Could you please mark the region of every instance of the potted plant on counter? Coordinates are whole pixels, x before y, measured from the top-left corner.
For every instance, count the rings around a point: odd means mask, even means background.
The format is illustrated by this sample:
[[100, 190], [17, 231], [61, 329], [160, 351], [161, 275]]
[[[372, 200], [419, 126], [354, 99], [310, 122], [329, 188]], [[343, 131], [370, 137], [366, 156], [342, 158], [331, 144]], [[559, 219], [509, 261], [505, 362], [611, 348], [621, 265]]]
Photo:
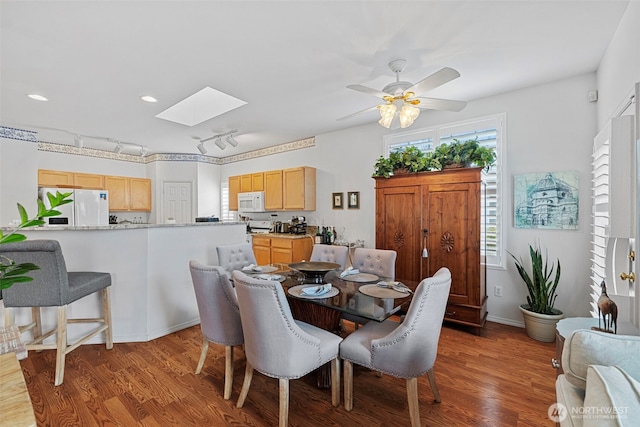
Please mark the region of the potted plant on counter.
[[[72, 202], [70, 198], [71, 193], [62, 193], [58, 192], [54, 195], [48, 192], [47, 195], [51, 207], [47, 209], [44, 203], [39, 199], [37, 200], [38, 206], [38, 214], [32, 218], [29, 218], [26, 210], [19, 202], [17, 205], [20, 216], [20, 224], [13, 230], [5, 235], [0, 229], [0, 244], [10, 243], [23, 241], [28, 238], [24, 235], [17, 232], [20, 230], [29, 227], [44, 225], [45, 221], [41, 219], [43, 218], [56, 216], [61, 214], [56, 209], [57, 207]], [[12, 260], [4, 256], [0, 252], [0, 289], [5, 289], [10, 287], [15, 283], [33, 281], [32, 277], [28, 276], [29, 271], [38, 270], [38, 266], [32, 263], [25, 263], [17, 264]]]
[[528, 290], [527, 303], [519, 306], [523, 315], [526, 331], [529, 337], [542, 342], [554, 342], [556, 323], [563, 318], [563, 313], [554, 307], [557, 295], [556, 290], [559, 283], [561, 272], [560, 261], [549, 264], [547, 254], [543, 257], [539, 245], [533, 246], [529, 244], [529, 254], [531, 265], [531, 272], [528, 271], [522, 258], [518, 259], [510, 252], [520, 276], [523, 280]]

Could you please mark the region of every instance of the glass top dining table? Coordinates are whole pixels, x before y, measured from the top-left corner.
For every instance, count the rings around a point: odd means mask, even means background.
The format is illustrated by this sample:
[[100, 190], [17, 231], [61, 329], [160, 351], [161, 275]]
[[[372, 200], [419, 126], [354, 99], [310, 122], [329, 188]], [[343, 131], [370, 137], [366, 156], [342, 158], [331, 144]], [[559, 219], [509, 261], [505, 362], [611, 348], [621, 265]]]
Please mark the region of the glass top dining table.
[[[279, 269], [273, 275], [281, 276], [280, 281], [290, 302], [299, 301], [306, 305], [310, 303], [321, 306], [340, 312], [379, 322], [384, 320], [402, 309], [407, 309], [412, 297], [412, 292], [402, 292], [378, 286], [377, 284], [382, 281], [390, 281], [391, 279], [367, 273], [348, 275], [343, 278], [339, 277], [342, 270], [331, 270], [325, 273], [321, 284], [311, 280], [300, 271]], [[331, 284], [331, 291], [321, 295], [305, 295], [301, 289], [305, 287], [314, 287], [323, 284]], [[415, 289], [416, 284], [410, 283], [405, 283], [411, 291]]]

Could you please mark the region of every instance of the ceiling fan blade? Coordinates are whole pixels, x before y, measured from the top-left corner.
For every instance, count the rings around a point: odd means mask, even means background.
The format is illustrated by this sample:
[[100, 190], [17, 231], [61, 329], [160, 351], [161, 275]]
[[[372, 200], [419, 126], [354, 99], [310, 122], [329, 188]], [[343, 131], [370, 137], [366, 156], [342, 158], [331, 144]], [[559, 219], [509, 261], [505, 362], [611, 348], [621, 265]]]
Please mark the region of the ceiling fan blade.
[[445, 67], [440, 70], [423, 79], [406, 90], [405, 92], [412, 92], [417, 95], [427, 92], [446, 83], [459, 77], [460, 77], [459, 72], [454, 69], [447, 67]]
[[417, 98], [421, 102], [416, 106], [422, 109], [429, 109], [450, 111], [457, 112], [461, 111], [467, 104], [467, 102], [454, 100], [431, 98]]
[[348, 115], [337, 119], [337, 121], [341, 121], [349, 119], [357, 115], [367, 112], [375, 110], [379, 107], [376, 106], [375, 106], [359, 111]]
[[376, 96], [376, 97], [383, 98], [387, 96], [389, 96], [389, 94], [361, 85], [348, 85], [347, 88], [365, 93]]

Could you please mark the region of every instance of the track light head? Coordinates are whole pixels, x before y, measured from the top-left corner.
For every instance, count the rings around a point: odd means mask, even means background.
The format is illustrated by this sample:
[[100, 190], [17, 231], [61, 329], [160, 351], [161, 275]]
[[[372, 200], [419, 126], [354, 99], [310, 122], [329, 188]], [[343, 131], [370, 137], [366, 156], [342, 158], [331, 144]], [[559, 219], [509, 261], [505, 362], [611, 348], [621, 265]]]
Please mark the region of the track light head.
[[141, 146], [140, 152], [140, 156], [143, 157], [148, 153], [148, 151], [147, 147], [143, 146]]
[[226, 147], [225, 143], [224, 143], [220, 137], [219, 136], [215, 142], [215, 146], [216, 145], [222, 150], [224, 150]]
[[198, 149], [202, 155], [206, 154], [207, 153], [207, 149], [204, 147], [204, 143], [202, 142], [200, 142], [197, 146]]
[[227, 135], [226, 141], [229, 145], [233, 147], [237, 147], [238, 145], [238, 143], [235, 139], [232, 134], [228, 136]]
[[118, 142], [115, 147], [114, 150], [114, 152], [119, 154], [122, 153], [123, 149], [123, 147], [122, 143]]
[[81, 135], [76, 135], [74, 139], [75, 143], [75, 145], [79, 148], [83, 148], [84, 144], [84, 141]]

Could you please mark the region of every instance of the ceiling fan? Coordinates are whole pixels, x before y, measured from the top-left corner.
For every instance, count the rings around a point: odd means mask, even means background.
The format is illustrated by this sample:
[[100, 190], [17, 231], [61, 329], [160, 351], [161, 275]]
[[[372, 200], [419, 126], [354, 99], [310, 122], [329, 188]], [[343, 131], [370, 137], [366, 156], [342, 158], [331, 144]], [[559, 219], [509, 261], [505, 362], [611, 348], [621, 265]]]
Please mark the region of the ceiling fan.
[[380, 110], [381, 118], [378, 122], [388, 129], [396, 115], [400, 118], [400, 126], [404, 128], [410, 126], [418, 116], [421, 109], [430, 109], [452, 111], [459, 112], [466, 106], [466, 102], [453, 100], [423, 97], [420, 95], [459, 77], [458, 71], [448, 67], [443, 68], [415, 84], [400, 80], [400, 74], [406, 66], [406, 59], [397, 59], [389, 62], [389, 67], [396, 75], [396, 81], [387, 85], [380, 91], [361, 85], [349, 85], [347, 88], [376, 96], [386, 102], [337, 119], [340, 121], [348, 119], [359, 114], [378, 109]]

